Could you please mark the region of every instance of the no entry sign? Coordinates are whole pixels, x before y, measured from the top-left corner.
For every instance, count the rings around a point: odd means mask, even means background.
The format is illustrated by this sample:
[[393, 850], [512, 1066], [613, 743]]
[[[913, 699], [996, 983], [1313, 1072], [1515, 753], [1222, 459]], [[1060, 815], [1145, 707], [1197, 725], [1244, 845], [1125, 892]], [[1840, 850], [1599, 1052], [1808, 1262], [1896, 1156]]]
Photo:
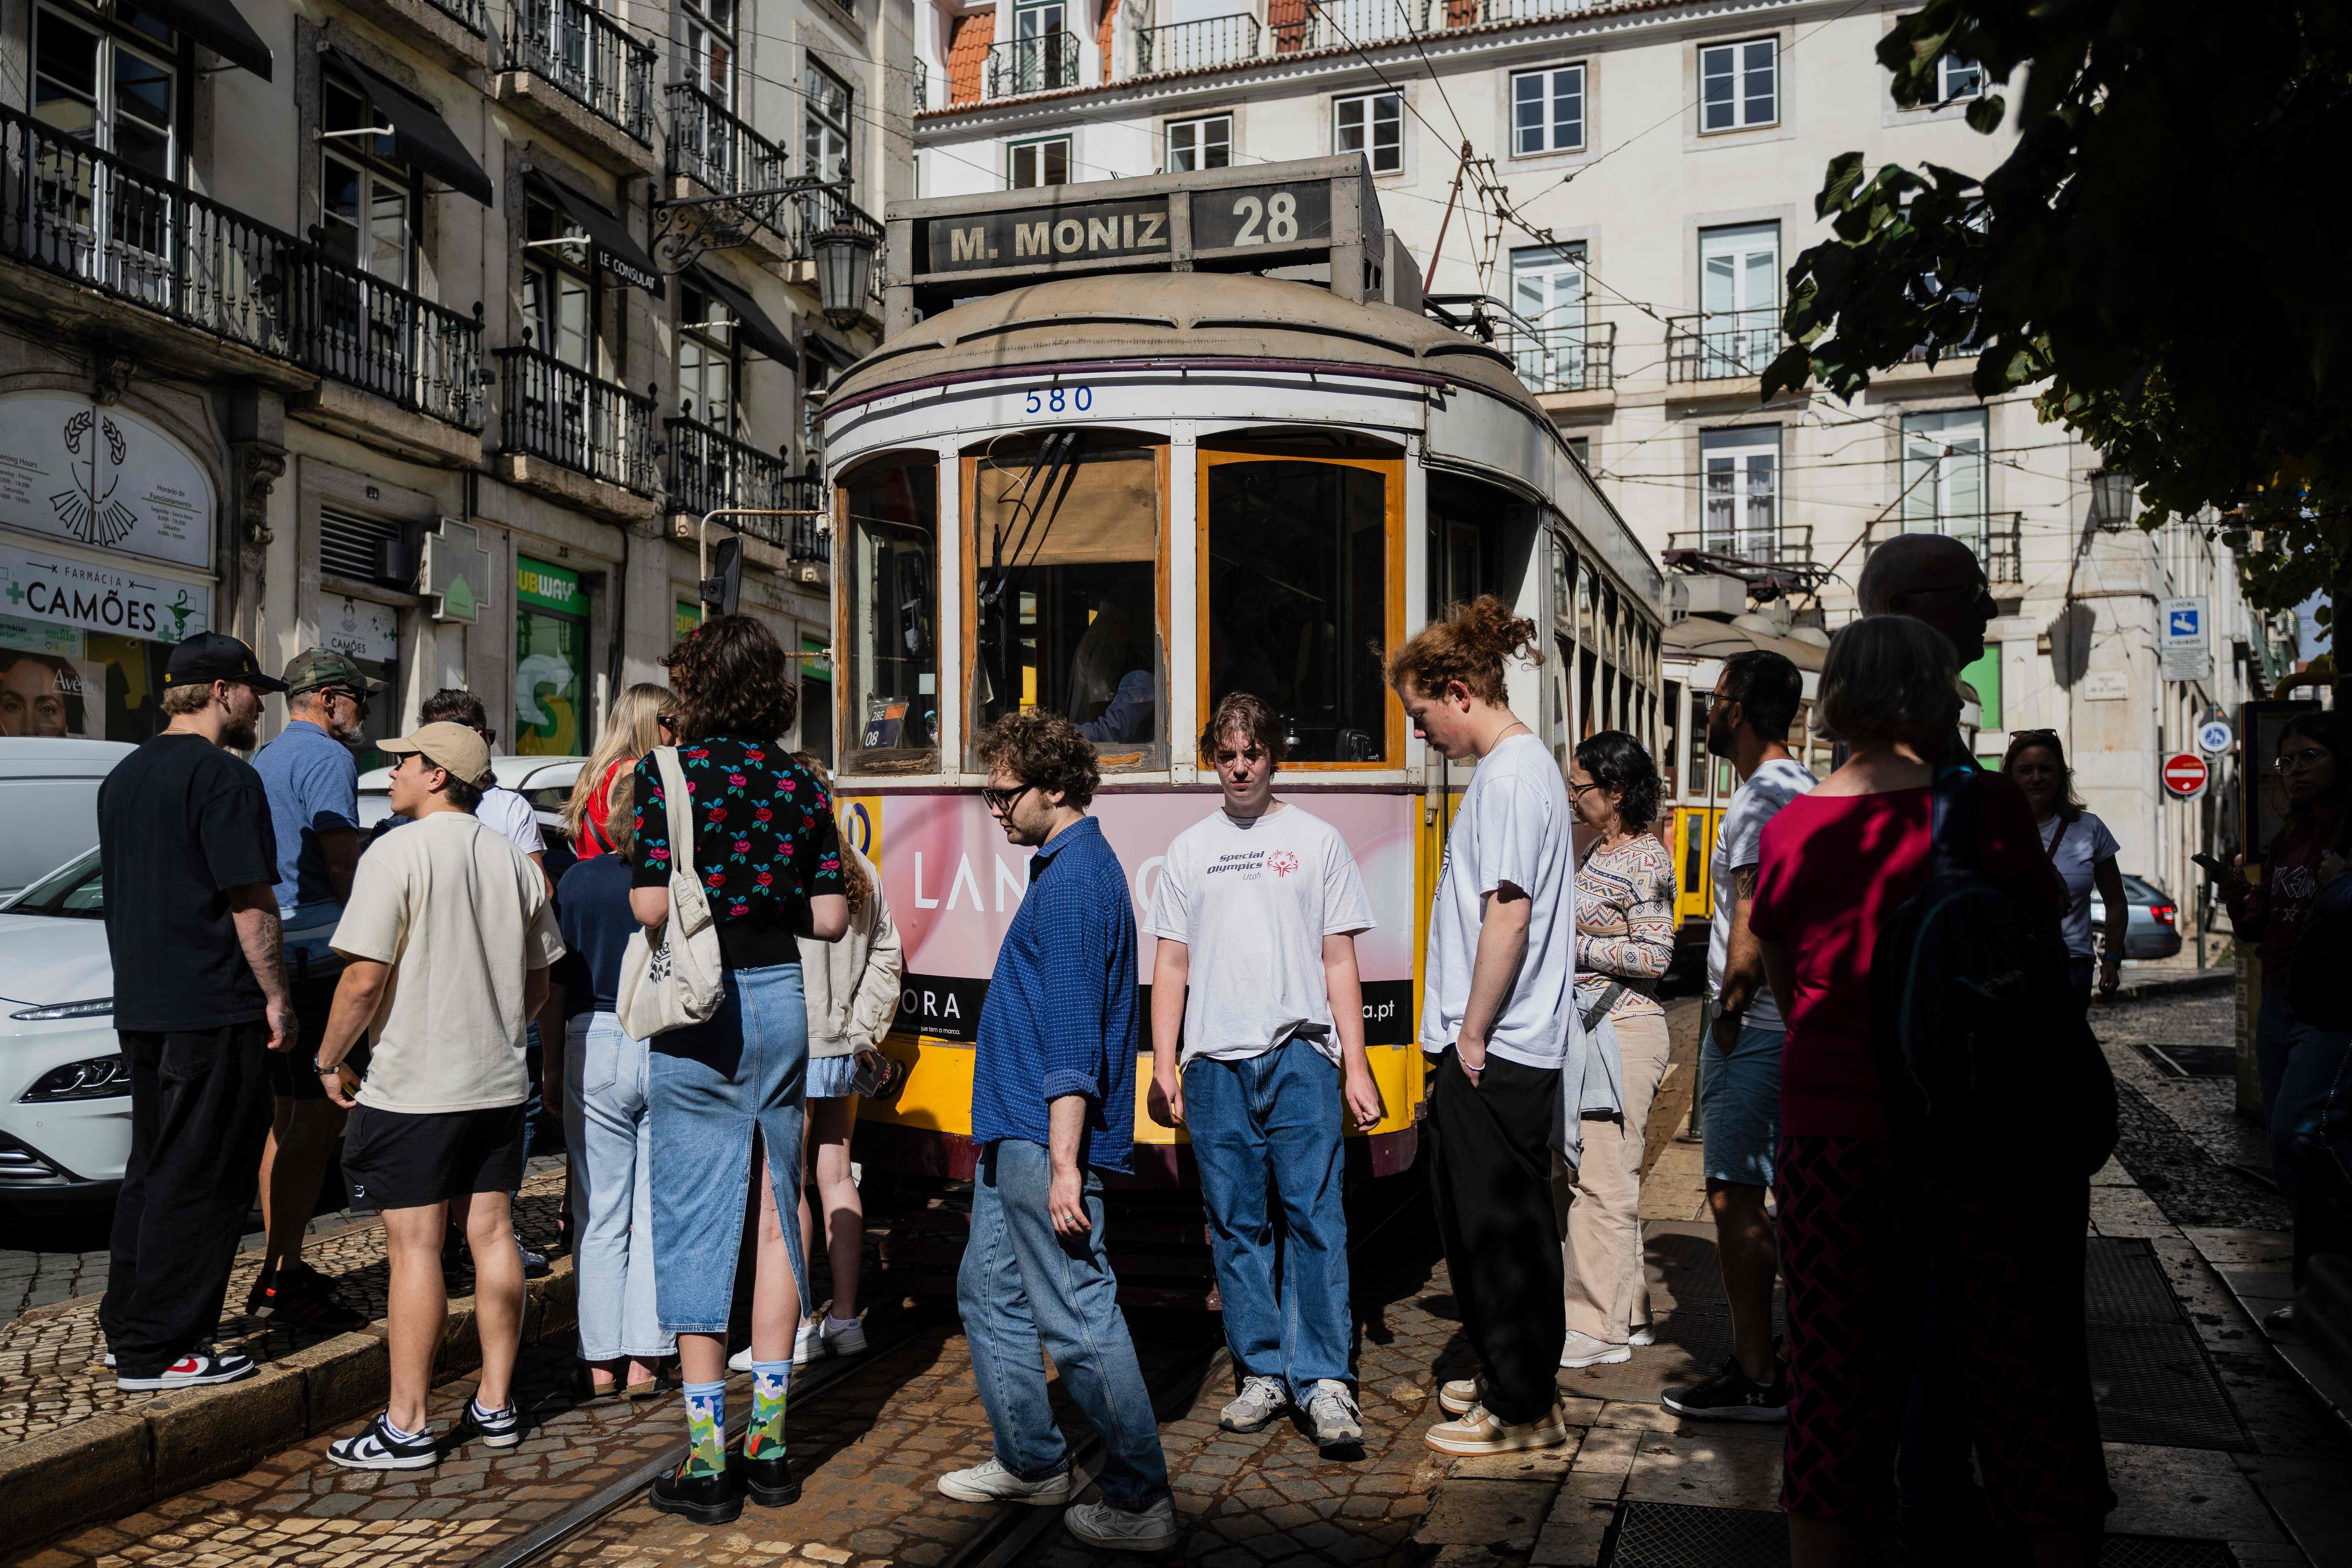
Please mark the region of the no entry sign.
[[2210, 767], [2202, 758], [2193, 753], [2183, 752], [2168, 755], [2162, 763], [2161, 777], [2164, 789], [2173, 798], [2185, 800], [2198, 797], [2205, 791], [2210, 776]]

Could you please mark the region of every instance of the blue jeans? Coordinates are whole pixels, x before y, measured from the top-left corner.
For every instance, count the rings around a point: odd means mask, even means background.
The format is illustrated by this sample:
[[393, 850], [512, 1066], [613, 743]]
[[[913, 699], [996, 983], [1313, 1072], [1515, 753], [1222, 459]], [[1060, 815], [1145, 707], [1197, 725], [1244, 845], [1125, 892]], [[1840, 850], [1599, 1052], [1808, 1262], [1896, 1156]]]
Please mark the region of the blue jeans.
[[647, 1047], [625, 1035], [613, 1013], [577, 1014], [568, 1021], [565, 1051], [565, 1129], [573, 1162], [572, 1181], [580, 1354], [586, 1362], [604, 1363], [628, 1357], [648, 1362], [675, 1352], [675, 1336], [661, 1330], [656, 1308]]
[[722, 1001], [710, 1020], [661, 1035], [649, 1042], [653, 1221], [659, 1324], [667, 1333], [727, 1334], [741, 1232], [753, 1132], [761, 1133], [793, 1276], [804, 1309], [810, 1299], [796, 1215], [801, 1182], [803, 1081], [807, 1059], [807, 1026], [801, 967], [797, 963], [725, 972]]
[[[1182, 1068], [1186, 1121], [1210, 1222], [1228, 1349], [1244, 1373], [1283, 1379], [1298, 1400], [1320, 1379], [1351, 1384], [1349, 1283], [1343, 1196], [1341, 1071], [1308, 1042], [1295, 1038], [1259, 1056], [1233, 1061], [1194, 1058]], [[1278, 1198], [1283, 1224], [1281, 1279], [1276, 1280], [1276, 1228], [1268, 1201], [1269, 1176]]]
[[1170, 1493], [1167, 1469], [1153, 1411], [1124, 1318], [1115, 1301], [1117, 1284], [1106, 1258], [1105, 1215], [1098, 1176], [1086, 1171], [1083, 1204], [1091, 1228], [1082, 1237], [1062, 1237], [1053, 1227], [1047, 1205], [1051, 1163], [1044, 1144], [1003, 1138], [984, 1149], [973, 1182], [970, 1234], [959, 1273], [958, 1300], [977, 1385], [992, 1429], [994, 1457], [1024, 1480], [1044, 1479], [1067, 1465], [1067, 1446], [1050, 1412], [1041, 1352], [1050, 1352], [1066, 1387], [1103, 1439], [1102, 1489], [1105, 1500], [1122, 1510], [1139, 1510]]
[[2266, 975], [2255, 1040], [2273, 1170], [2295, 1215], [2295, 1276], [2300, 1283], [2304, 1263], [2316, 1238], [2326, 1237], [2318, 1250], [2338, 1250], [2347, 1233], [2346, 1208], [2352, 1200], [2352, 1033], [2325, 1030], [2303, 1022], [2291, 1007], [2283, 986], [2271, 985]]

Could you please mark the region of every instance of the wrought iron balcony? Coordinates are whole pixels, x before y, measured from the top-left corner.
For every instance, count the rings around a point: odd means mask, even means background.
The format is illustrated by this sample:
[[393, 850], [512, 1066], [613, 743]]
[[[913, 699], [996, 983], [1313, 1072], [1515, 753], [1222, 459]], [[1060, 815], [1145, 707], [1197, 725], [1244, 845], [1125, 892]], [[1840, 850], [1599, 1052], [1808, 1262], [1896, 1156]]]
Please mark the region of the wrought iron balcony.
[[1709, 526], [1699, 530], [1670, 531], [1664, 557], [1670, 565], [1686, 562], [1709, 564], [1729, 575], [1740, 575], [1738, 567], [1762, 569], [1805, 567], [1814, 560], [1811, 526], [1781, 523], [1755, 526]]
[[1495, 346], [1513, 358], [1520, 378], [1530, 390], [1539, 393], [1574, 393], [1601, 390], [1612, 387], [1616, 322], [1582, 322], [1529, 330], [1512, 325], [1497, 337]]
[[798, 226], [798, 232], [789, 237], [793, 259], [814, 259], [813, 242], [817, 236], [835, 228], [855, 229], [875, 237], [874, 262], [869, 274], [868, 297], [877, 303], [882, 298], [883, 253], [881, 223], [849, 199], [847, 184], [819, 186], [797, 193], [792, 198]]
[[668, 450], [668, 492], [672, 509], [698, 515], [719, 508], [738, 507], [800, 510], [805, 488], [782, 455], [766, 453], [688, 416], [665, 421]]
[[1077, 37], [1067, 30], [998, 42], [989, 49], [985, 69], [986, 97], [994, 99], [1079, 87], [1079, 47]]
[[1431, 11], [1444, 0], [1307, 0], [1300, 19], [1273, 22], [1267, 30], [1273, 35], [1273, 53], [1281, 54], [1353, 47], [1406, 38], [1432, 28]]
[[1427, 0], [1427, 26], [1428, 30], [1451, 29], [1508, 22], [1526, 22], [1574, 15], [1592, 9], [1606, 0]]
[[431, 5], [477, 35], [487, 38], [491, 36], [485, 0], [428, 0]]
[[691, 84], [676, 83], [666, 88], [669, 121], [668, 158], [670, 173], [694, 179], [716, 195], [728, 195], [775, 189], [790, 176], [788, 156], [718, 101]]
[[925, 61], [919, 56], [914, 59], [912, 89], [913, 106], [917, 112], [926, 111], [929, 108], [928, 70]]
[[1242, 63], [1258, 58], [1262, 44], [1262, 26], [1255, 15], [1244, 12], [1139, 29], [1137, 36], [1137, 71], [1139, 75], [1209, 68]]
[[1937, 532], [1964, 543], [1976, 554], [1990, 584], [2015, 584], [2022, 583], [2021, 512], [1991, 512], [1936, 515], [1909, 515], [1886, 519], [1875, 525], [1864, 546], [1865, 556], [1881, 543], [1905, 533]]
[[636, 41], [619, 23], [603, 15], [585, 0], [511, 0], [504, 44], [508, 68], [526, 70], [548, 81], [641, 143], [651, 146], [653, 125], [652, 91], [656, 65], [656, 49]]
[[1739, 310], [1702, 312], [1668, 318], [1667, 352], [1668, 382], [1678, 383], [1758, 377], [1783, 347], [1780, 310], [1777, 306]]
[[0, 110], [0, 254], [272, 358], [352, 384], [465, 429], [478, 428], [481, 322], [328, 257], [316, 245], [296, 238], [6, 107]]
[[643, 495], [653, 495], [657, 483], [653, 438], [654, 400], [563, 363], [542, 351], [525, 345], [495, 350], [501, 365], [501, 445], [505, 450], [540, 458]]

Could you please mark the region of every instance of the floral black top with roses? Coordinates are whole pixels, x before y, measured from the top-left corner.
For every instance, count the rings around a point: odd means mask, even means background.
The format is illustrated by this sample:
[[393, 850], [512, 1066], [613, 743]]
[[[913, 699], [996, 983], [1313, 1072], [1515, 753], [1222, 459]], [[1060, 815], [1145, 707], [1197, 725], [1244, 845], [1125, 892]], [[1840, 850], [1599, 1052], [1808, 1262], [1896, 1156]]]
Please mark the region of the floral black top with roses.
[[[677, 751], [695, 826], [693, 862], [702, 879], [728, 964], [740, 969], [798, 961], [795, 934], [805, 927], [808, 898], [845, 892], [839, 837], [828, 792], [780, 743], [721, 733], [682, 744]], [[635, 773], [635, 830], [633, 886], [667, 887], [674, 851], [659, 764], [649, 755], [637, 763]]]

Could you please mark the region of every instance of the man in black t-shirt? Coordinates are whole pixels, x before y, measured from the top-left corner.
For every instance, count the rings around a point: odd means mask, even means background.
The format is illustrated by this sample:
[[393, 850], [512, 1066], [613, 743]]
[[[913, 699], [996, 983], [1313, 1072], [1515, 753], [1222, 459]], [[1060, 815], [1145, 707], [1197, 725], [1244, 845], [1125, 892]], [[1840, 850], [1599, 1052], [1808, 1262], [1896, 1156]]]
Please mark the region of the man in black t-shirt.
[[252, 748], [262, 696], [286, 688], [261, 671], [247, 644], [210, 632], [178, 644], [169, 658], [162, 698], [167, 727], [115, 767], [99, 790], [99, 815], [106, 925], [114, 970], [116, 1029], [131, 1075], [132, 1144], [115, 1215], [108, 1285], [99, 1315], [121, 1388], [154, 1391], [236, 1380], [257, 1370], [245, 1355], [211, 1345], [273, 1107], [264, 1050], [290, 1050], [298, 1029], [282, 967], [274, 828], [264, 787], [256, 770], [224, 748]]

